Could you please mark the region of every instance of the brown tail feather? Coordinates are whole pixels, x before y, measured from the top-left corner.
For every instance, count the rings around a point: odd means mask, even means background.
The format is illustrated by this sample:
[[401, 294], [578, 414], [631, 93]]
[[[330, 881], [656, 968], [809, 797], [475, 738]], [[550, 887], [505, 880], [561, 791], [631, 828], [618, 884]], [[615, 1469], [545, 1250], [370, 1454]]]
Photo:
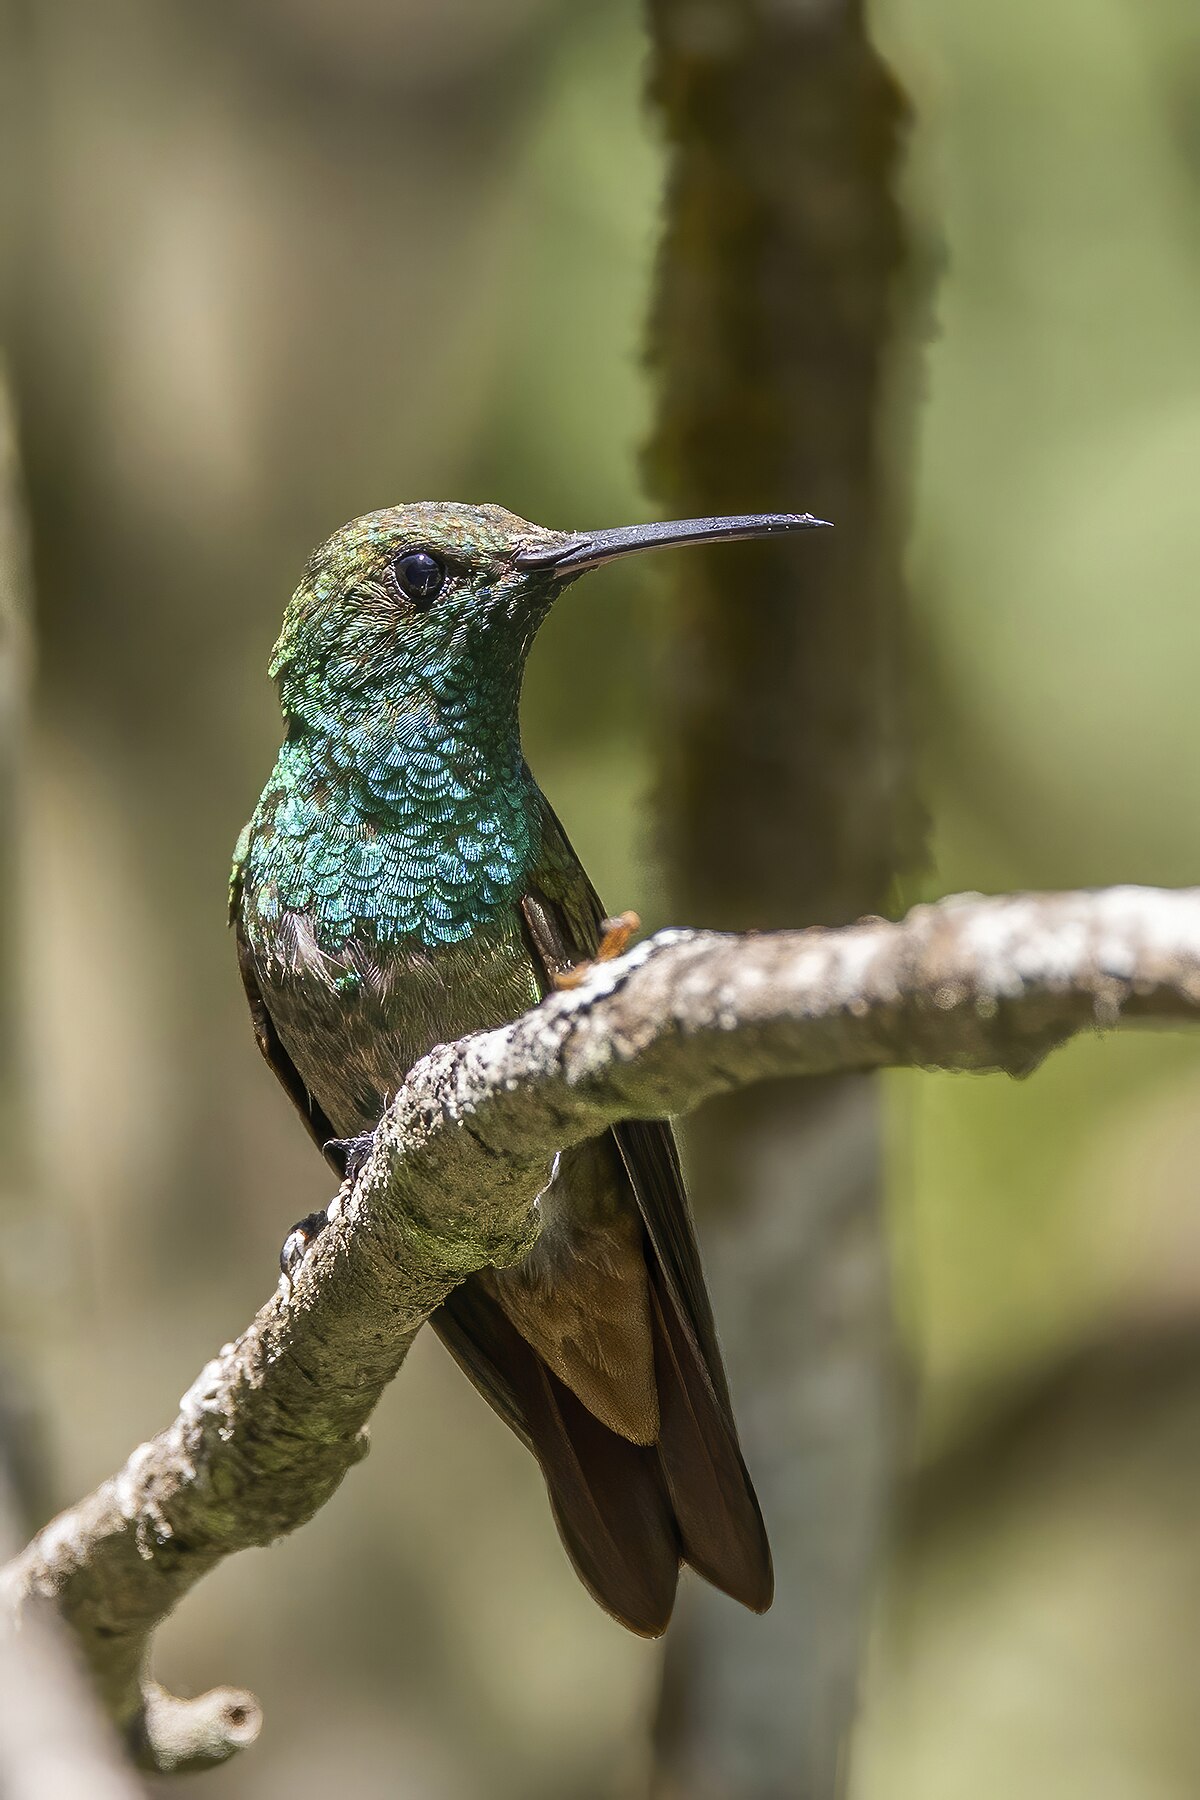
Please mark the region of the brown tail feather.
[[649, 1257], [656, 1374], [661, 1422], [658, 1451], [682, 1543], [683, 1558], [705, 1579], [755, 1612], [765, 1612], [771, 1604], [774, 1590], [772, 1560], [762, 1517], [728, 1414], [716, 1398], [703, 1359], [674, 1302], [655, 1258]]
[[673, 1608], [680, 1555], [679, 1538], [656, 1450], [629, 1442], [604, 1426], [547, 1367], [515, 1329], [482, 1284], [470, 1280], [452, 1294], [431, 1320], [445, 1344], [491, 1404], [529, 1445], [540, 1462], [560, 1536], [579, 1577], [597, 1602], [628, 1628], [646, 1637], [664, 1632]]
[[543, 1361], [506, 1314], [483, 1278], [472, 1277], [434, 1314], [433, 1323], [461, 1365], [492, 1405], [533, 1451], [541, 1464], [561, 1538], [580, 1577], [598, 1602], [634, 1631], [657, 1636], [671, 1613], [680, 1556], [713, 1584], [756, 1612], [769, 1608], [773, 1594], [771, 1555], [757, 1501], [742, 1459], [686, 1198], [668, 1127], [634, 1121], [615, 1129], [629, 1201], [641, 1213], [659, 1427], [655, 1444], [639, 1446], [600, 1421]]
[[552, 1372], [541, 1369], [548, 1410], [536, 1438], [555, 1520], [577, 1574], [598, 1603], [638, 1634], [654, 1638], [664, 1632], [673, 1610], [680, 1558], [679, 1539], [658, 1459], [653, 1449], [633, 1444], [599, 1422]]

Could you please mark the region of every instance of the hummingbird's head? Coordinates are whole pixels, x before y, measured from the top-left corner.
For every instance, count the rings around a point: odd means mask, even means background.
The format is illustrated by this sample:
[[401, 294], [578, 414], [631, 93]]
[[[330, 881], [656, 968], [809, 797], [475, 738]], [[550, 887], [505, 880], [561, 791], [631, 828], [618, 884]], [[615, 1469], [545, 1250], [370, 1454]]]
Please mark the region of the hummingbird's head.
[[346, 524], [315, 551], [287, 611], [269, 671], [278, 679], [285, 712], [314, 723], [383, 696], [418, 696], [431, 684], [459, 672], [469, 680], [474, 665], [501, 662], [518, 672], [537, 628], [552, 604], [558, 587], [550, 568], [522, 569], [516, 560], [523, 550], [549, 547], [555, 537], [500, 507], [423, 502], [382, 509]]
[[655, 545], [761, 536], [825, 524], [807, 514], [761, 515], [652, 524], [586, 533], [555, 532], [536, 526], [498, 506], [424, 502], [383, 509], [346, 524], [316, 551], [288, 608], [271, 663], [288, 717], [315, 726], [335, 726], [346, 717], [377, 706], [393, 711], [445, 693], [468, 695], [478, 689], [516, 699], [526, 656], [539, 626], [564, 587], [582, 573], [618, 556]]

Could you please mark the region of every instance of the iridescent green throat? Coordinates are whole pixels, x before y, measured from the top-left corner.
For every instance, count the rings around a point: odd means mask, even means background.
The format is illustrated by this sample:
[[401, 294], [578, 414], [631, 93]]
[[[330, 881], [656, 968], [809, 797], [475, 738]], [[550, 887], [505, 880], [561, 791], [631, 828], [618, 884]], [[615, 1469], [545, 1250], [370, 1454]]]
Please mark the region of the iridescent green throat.
[[262, 949], [290, 913], [308, 915], [319, 950], [334, 957], [355, 937], [386, 944], [412, 938], [432, 948], [462, 942], [512, 908], [536, 859], [544, 803], [523, 758], [517, 724], [524, 645], [492, 646], [486, 658], [456, 656], [423, 673], [418, 688], [405, 681], [352, 694], [308, 693], [302, 707], [286, 704], [289, 734], [239, 850], [248, 926]]

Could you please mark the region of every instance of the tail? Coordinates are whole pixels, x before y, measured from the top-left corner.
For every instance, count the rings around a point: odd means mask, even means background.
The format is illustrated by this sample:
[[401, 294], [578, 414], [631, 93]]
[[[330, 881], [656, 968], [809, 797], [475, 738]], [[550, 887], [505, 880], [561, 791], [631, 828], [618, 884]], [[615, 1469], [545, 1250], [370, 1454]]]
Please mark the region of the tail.
[[487, 1400], [535, 1454], [542, 1469], [560, 1536], [579, 1577], [597, 1602], [628, 1628], [644, 1636], [660, 1636], [671, 1617], [680, 1563], [688, 1563], [709, 1582], [755, 1611], [766, 1611], [774, 1594], [771, 1557], [760, 1509], [742, 1458], [670, 1128], [634, 1122], [616, 1127], [614, 1137], [642, 1218], [660, 1424], [656, 1443], [641, 1446], [596, 1419], [517, 1331], [484, 1281], [471, 1277], [432, 1316], [439, 1335]]

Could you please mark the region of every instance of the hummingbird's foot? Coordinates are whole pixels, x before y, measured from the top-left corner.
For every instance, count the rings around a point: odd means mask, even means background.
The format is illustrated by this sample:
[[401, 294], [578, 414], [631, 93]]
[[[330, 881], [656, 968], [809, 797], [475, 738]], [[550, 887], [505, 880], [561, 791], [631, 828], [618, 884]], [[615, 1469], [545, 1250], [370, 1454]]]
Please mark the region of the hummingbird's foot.
[[577, 987], [584, 981], [594, 964], [615, 959], [624, 953], [635, 934], [640, 930], [641, 920], [636, 912], [629, 910], [617, 916], [604, 919], [601, 928], [601, 939], [593, 959], [579, 963], [554, 975], [553, 980], [556, 989], [567, 990]]
[[339, 1151], [343, 1158], [343, 1179], [352, 1186], [366, 1161], [374, 1142], [374, 1132], [368, 1132], [363, 1134], [345, 1139], [331, 1139], [322, 1147], [326, 1150]]
[[311, 1213], [292, 1227], [287, 1235], [281, 1248], [279, 1259], [282, 1274], [290, 1284], [298, 1271], [310, 1246], [328, 1223], [328, 1214], [322, 1210]]

